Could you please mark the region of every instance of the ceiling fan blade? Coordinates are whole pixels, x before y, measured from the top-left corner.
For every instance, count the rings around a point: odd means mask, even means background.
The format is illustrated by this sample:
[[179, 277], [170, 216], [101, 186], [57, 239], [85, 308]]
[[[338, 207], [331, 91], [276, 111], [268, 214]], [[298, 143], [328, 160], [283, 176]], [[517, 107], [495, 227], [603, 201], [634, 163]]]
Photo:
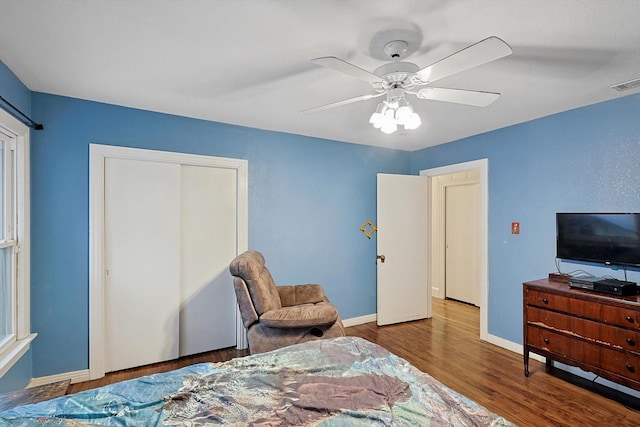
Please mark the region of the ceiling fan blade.
[[333, 56], [329, 56], [327, 57], [323, 57], [312, 59], [311, 62], [317, 65], [333, 69], [361, 80], [368, 82], [381, 82], [384, 80], [376, 75], [368, 71]]
[[492, 103], [500, 97], [499, 93], [476, 91], [458, 89], [440, 88], [428, 87], [420, 90], [414, 94], [421, 99], [434, 100], [482, 107], [490, 105]]
[[335, 102], [321, 106], [301, 111], [301, 113], [313, 113], [326, 110], [337, 107], [361, 101], [367, 100], [385, 95], [384, 91], [383, 93], [369, 94], [351, 98]]
[[468, 70], [477, 66], [485, 64], [509, 55], [513, 52], [510, 46], [498, 37], [493, 36], [488, 38], [467, 47], [445, 58], [418, 71], [415, 75], [425, 84], [431, 82]]

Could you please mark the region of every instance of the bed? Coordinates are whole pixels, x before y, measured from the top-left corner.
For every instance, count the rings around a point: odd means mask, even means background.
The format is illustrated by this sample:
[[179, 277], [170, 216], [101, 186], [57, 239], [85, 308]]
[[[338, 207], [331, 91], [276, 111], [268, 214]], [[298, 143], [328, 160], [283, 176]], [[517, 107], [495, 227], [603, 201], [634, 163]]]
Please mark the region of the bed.
[[296, 425], [345, 426], [406, 425], [429, 426], [514, 426], [510, 422], [447, 387], [382, 347], [357, 337], [344, 337], [308, 342], [269, 352], [235, 359], [222, 363], [200, 363], [169, 372], [147, 376], [0, 412], [0, 426], [89, 426], [94, 425], [127, 426], [195, 426], [209, 425], [276, 426]]

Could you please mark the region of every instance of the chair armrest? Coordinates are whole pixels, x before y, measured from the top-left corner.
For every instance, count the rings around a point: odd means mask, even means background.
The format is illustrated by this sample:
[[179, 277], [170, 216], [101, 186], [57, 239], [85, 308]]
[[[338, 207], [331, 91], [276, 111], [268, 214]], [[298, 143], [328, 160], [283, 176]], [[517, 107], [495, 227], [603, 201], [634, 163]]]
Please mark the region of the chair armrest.
[[285, 307], [279, 309], [266, 312], [260, 317], [260, 322], [268, 327], [281, 329], [300, 328], [329, 325], [335, 323], [338, 318], [338, 313], [336, 309], [332, 304], [326, 302], [322, 302], [317, 304], [308, 304]]
[[324, 291], [321, 285], [315, 284], [302, 284], [300, 285], [282, 285], [276, 287], [280, 296], [281, 304], [284, 307], [293, 306], [303, 304], [316, 303], [326, 301]]

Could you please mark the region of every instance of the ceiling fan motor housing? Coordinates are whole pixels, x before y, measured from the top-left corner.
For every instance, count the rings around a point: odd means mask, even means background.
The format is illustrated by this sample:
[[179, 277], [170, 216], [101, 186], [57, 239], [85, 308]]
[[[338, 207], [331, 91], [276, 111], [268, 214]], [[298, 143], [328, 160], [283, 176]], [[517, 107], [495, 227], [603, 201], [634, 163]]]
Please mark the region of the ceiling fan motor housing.
[[400, 99], [404, 98], [405, 94], [405, 93], [404, 89], [400, 88], [395, 88], [387, 91], [387, 101], [392, 103], [395, 102], [399, 101]]
[[387, 79], [390, 81], [401, 81], [405, 80], [407, 75], [413, 75], [420, 69], [416, 64], [408, 62], [397, 61], [385, 64], [377, 68], [374, 72], [374, 74]]
[[373, 73], [385, 80], [381, 82], [372, 83], [373, 88], [378, 91], [384, 91], [395, 88], [400, 87], [407, 89], [413, 86], [412, 78], [419, 69], [417, 65], [412, 63], [399, 61], [385, 64], [377, 68]]
[[398, 59], [404, 56], [407, 52], [409, 47], [407, 42], [403, 40], [394, 40], [385, 44], [384, 51], [393, 62], [385, 64], [377, 68], [374, 72], [374, 74], [386, 80], [388, 83], [384, 89], [397, 86], [396, 84], [399, 84], [403, 85], [409, 82], [411, 78], [419, 69], [418, 65], [408, 62], [398, 61]]

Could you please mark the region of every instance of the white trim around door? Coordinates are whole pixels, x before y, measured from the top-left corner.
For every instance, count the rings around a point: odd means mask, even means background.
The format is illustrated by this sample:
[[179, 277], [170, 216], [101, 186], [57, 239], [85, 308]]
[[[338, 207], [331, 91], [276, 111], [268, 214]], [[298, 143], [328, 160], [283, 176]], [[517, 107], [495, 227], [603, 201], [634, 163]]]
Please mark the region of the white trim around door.
[[[104, 168], [106, 158], [128, 159], [158, 162], [175, 163], [186, 165], [234, 169], [237, 175], [237, 254], [248, 250], [248, 160], [150, 150], [94, 144], [90, 144], [90, 159], [89, 258], [89, 379], [101, 378], [105, 373], [104, 346], [104, 241], [103, 237], [104, 227]], [[244, 329], [238, 312], [236, 323], [237, 348], [246, 348], [246, 338]]]
[[[479, 191], [479, 237], [478, 270], [480, 293], [480, 339], [487, 341], [489, 340], [488, 329], [488, 158], [456, 164], [425, 170], [420, 171], [421, 176], [433, 177], [443, 175], [447, 175], [472, 170], [479, 170], [480, 174]], [[428, 281], [428, 287], [432, 286], [430, 275]], [[441, 257], [443, 261], [445, 257]]]

